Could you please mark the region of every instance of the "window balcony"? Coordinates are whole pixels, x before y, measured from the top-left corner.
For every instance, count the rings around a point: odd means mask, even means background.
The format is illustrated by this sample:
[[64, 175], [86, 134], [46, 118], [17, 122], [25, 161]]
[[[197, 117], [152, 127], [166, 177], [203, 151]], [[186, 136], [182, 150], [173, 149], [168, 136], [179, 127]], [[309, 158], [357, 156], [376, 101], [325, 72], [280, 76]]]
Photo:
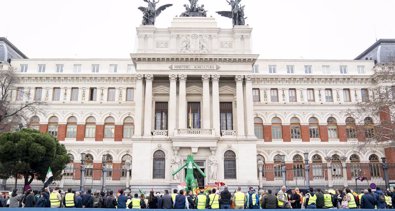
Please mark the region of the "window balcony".
[[221, 132], [221, 136], [226, 137], [233, 137], [237, 136], [237, 131], [233, 130], [222, 130]]
[[189, 135], [194, 136], [214, 136], [215, 134], [213, 129], [178, 129], [177, 131], [177, 135], [181, 136], [185, 136]]
[[167, 137], [168, 135], [168, 130], [154, 130], [153, 132], [152, 130], [152, 135], [155, 137]]

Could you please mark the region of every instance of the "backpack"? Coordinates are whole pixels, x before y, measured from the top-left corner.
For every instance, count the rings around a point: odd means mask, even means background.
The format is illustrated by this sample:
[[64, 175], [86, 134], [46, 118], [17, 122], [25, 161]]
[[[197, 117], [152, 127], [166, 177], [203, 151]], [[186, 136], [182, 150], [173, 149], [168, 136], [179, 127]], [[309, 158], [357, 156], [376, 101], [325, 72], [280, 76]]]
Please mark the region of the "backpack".
[[358, 196], [353, 195], [355, 201], [357, 206], [360, 206], [360, 200]]

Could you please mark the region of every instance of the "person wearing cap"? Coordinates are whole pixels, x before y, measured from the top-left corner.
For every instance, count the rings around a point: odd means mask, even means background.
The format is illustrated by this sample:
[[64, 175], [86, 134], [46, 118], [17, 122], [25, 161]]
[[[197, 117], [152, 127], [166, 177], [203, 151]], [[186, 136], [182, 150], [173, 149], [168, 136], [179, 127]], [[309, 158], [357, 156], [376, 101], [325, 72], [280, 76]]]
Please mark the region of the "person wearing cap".
[[235, 209], [244, 209], [246, 202], [246, 198], [245, 194], [241, 192], [241, 187], [238, 187], [236, 192], [234, 194]]
[[253, 188], [254, 187], [250, 187], [248, 192], [247, 195], [247, 208], [250, 209], [259, 209], [259, 196]]
[[223, 209], [230, 209], [231, 202], [231, 198], [232, 196], [230, 192], [229, 191], [227, 186], [225, 186], [223, 191], [220, 194], [219, 203], [220, 201], [220, 208]]

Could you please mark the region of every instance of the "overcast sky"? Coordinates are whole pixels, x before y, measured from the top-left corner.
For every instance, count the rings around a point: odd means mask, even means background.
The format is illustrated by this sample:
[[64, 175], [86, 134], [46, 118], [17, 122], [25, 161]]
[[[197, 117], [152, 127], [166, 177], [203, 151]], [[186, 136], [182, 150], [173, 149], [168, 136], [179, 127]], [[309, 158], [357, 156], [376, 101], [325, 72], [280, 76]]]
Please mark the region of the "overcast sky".
[[[246, 6], [247, 23], [253, 28], [253, 52], [261, 54], [261, 58], [295, 59], [353, 59], [380, 38], [395, 38], [395, 0], [241, 0]], [[1, 19], [0, 36], [5, 36], [30, 58], [127, 58], [135, 49], [135, 28], [140, 25], [142, 14], [136, 7], [147, 5], [141, 0], [1, 0], [2, 9], [0, 15]], [[215, 11], [230, 9], [225, 0], [199, 0], [199, 4], [204, 4], [209, 15], [216, 18], [220, 27], [231, 28], [231, 20], [216, 15]], [[173, 7], [162, 13], [157, 20], [156, 27], [168, 27], [173, 17], [183, 12], [183, 5], [189, 0], [161, 0], [159, 4], [174, 3]]]

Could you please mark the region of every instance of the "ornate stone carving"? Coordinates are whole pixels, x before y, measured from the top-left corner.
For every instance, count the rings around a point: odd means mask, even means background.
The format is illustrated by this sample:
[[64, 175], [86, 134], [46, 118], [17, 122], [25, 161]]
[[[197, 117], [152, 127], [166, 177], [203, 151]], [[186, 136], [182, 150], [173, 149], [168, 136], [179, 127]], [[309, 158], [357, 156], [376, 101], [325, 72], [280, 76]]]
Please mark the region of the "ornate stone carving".
[[225, 41], [221, 42], [221, 46], [220, 44], [221, 48], [232, 48], [233, 46], [233, 42], [231, 41]]
[[157, 42], [156, 43], [156, 47], [159, 48], [168, 48], [168, 42], [164, 41], [159, 41]]
[[183, 17], [205, 17], [207, 16], [207, 12], [204, 8], [204, 5], [201, 5], [201, 6], [197, 4], [198, 0], [189, 0], [190, 4], [191, 5], [184, 4], [186, 11], [181, 14], [180, 16]]
[[197, 53], [201, 54], [210, 52], [209, 51], [208, 46], [208, 39], [209, 39], [208, 35], [205, 35], [194, 34], [190, 35], [181, 35], [180, 38], [181, 39], [180, 42], [179, 52], [182, 53]]
[[177, 75], [175, 74], [171, 74], [170, 76], [169, 74], [169, 79], [172, 81], [177, 80]]
[[244, 78], [245, 77], [241, 75], [237, 75], [235, 78], [236, 82], [242, 82]]
[[[173, 159], [171, 161], [171, 166], [172, 172], [176, 172], [178, 170], [182, 163], [181, 159], [177, 152], [175, 152]], [[180, 174], [176, 174], [173, 176], [173, 180], [176, 181], [180, 181]]]
[[166, 9], [167, 8], [172, 6], [172, 4], [167, 4], [162, 6], [157, 9], [156, 8], [156, 4], [159, 3], [159, 0], [158, 1], [154, 0], [143, 0], [148, 3], [148, 6], [146, 7], [138, 7], [138, 9], [142, 11], [144, 15], [143, 16], [142, 24], [145, 25], [154, 25], [155, 23], [156, 17], [160, 15], [160, 13]]
[[212, 149], [212, 153], [208, 160], [208, 165], [210, 169], [209, 173], [209, 177], [210, 181], [216, 181], [217, 179], [218, 166], [218, 162], [215, 155], [215, 151], [213, 150]]
[[203, 81], [208, 80], [210, 79], [210, 75], [206, 74], [204, 75], [202, 75], [202, 79]]
[[218, 81], [220, 78], [220, 76], [218, 75], [213, 75], [211, 76], [213, 81]]
[[153, 75], [152, 74], [149, 74], [145, 75], [146, 80], [153, 80]]
[[182, 74], [178, 76], [179, 78], [179, 80], [186, 80], [187, 79], [187, 75]]

